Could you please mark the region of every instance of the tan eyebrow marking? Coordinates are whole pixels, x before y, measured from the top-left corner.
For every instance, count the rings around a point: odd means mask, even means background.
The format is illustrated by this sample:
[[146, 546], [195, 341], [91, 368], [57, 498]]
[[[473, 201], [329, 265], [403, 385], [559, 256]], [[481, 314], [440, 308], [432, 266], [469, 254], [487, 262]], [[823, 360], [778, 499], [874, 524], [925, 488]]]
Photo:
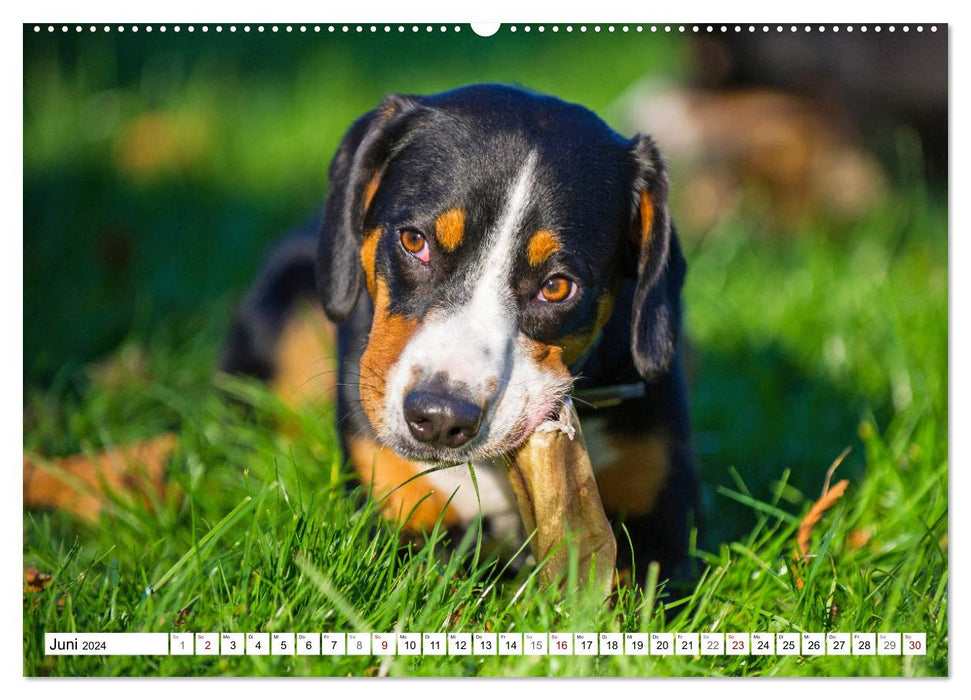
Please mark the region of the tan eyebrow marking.
[[466, 214], [464, 210], [457, 208], [451, 208], [438, 216], [435, 221], [435, 235], [442, 246], [449, 252], [454, 251], [462, 242], [464, 237]]
[[527, 246], [527, 257], [528, 261], [531, 266], [537, 266], [548, 260], [551, 255], [560, 250], [560, 242], [554, 233], [546, 229], [539, 229], [531, 238]]

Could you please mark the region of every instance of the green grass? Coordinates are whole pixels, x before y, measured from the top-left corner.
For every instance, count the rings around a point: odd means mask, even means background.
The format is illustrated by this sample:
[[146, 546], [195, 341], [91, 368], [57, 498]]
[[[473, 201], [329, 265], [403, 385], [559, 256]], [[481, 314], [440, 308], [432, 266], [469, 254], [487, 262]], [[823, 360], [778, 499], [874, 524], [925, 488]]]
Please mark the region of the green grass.
[[[327, 166], [344, 132], [360, 115], [377, 106], [389, 92], [431, 93], [481, 81], [519, 84], [582, 103], [611, 121], [618, 96], [643, 75], [678, 75], [686, 50], [683, 40], [673, 36], [500, 34], [487, 40], [472, 35], [466, 25], [461, 33], [352, 34], [222, 33], [112, 34], [52, 36], [24, 31], [24, 210], [25, 374], [29, 380], [50, 381], [66, 364], [109, 351], [133, 328], [153, 326], [171, 314], [191, 311], [203, 300], [242, 289], [254, 275], [265, 248], [284, 230], [295, 225], [320, 206], [327, 188]], [[63, 309], [68, 303], [72, 313], [42, 313], [34, 309]]]
[[[390, 52], [368, 52], [368, 39], [263, 38], [113, 37], [109, 40], [36, 37], [25, 35], [25, 351], [24, 448], [50, 456], [91, 451], [174, 430], [181, 442], [169, 468], [173, 494], [148, 506], [115, 503], [94, 527], [61, 512], [24, 512], [24, 562], [54, 576], [46, 591], [23, 594], [25, 675], [932, 675], [948, 674], [948, 579], [947, 210], [938, 188], [898, 168], [893, 197], [854, 225], [816, 219], [780, 236], [748, 211], [705, 233], [683, 231], [690, 272], [685, 294], [694, 441], [702, 471], [702, 511], [693, 547], [702, 575], [694, 590], [675, 594], [667, 586], [621, 589], [609, 604], [591, 595], [540, 589], [532, 569], [500, 576], [507, 561], [477, 550], [474, 534], [460, 543], [433, 532], [426, 547], [405, 546], [354, 486], [337, 450], [332, 406], [295, 414], [258, 385], [211, 376], [236, 292], [250, 279], [264, 244], [315, 206], [325, 188], [326, 159], [347, 123], [389, 90], [428, 91], [475, 80], [513, 80], [583, 102], [609, 117], [612, 103], [637, 76], [679, 72], [681, 45], [648, 37], [503, 38], [492, 53], [453, 38], [445, 46], [419, 37], [393, 40]], [[46, 631], [480, 631], [497, 631], [926, 631], [926, 657], [636, 657], [372, 658], [44, 657], [42, 647]], [[131, 120], [151, 109], [200, 119], [208, 144], [201, 157], [147, 179], [134, 178], [113, 161], [117, 139]], [[833, 478], [851, 480], [846, 496], [821, 519], [813, 538], [813, 559], [793, 573], [794, 530], [822, 487], [828, 465], [848, 446], [852, 450]], [[140, 369], [107, 381], [88, 364], [106, 354]], [[861, 532], [870, 536], [861, 548], [850, 544]]]
[[[938, 232], [944, 211], [914, 195], [911, 220], [903, 221], [892, 209], [839, 234], [753, 241], [734, 226], [713, 233], [691, 251], [688, 328], [695, 355], [692, 393], [705, 488], [705, 527], [695, 547], [704, 573], [690, 597], [623, 588], [612, 606], [582, 593], [558, 594], [539, 588], [533, 570], [499, 578], [505, 560], [473, 558], [474, 536], [447, 548], [440, 532], [423, 548], [404, 547], [371, 505], [346, 490], [350, 474], [338, 456], [330, 407], [295, 415], [257, 385], [222, 379], [218, 391], [209, 380], [225, 311], [216, 304], [187, 328], [154, 330], [144, 341], [149, 376], [108, 390], [80, 374], [52, 388], [30, 390], [25, 445], [48, 453], [90, 449], [175, 427], [182, 441], [170, 471], [186, 497], [155, 504], [155, 511], [118, 505], [99, 527], [85, 527], [62, 513], [25, 513], [25, 562], [54, 575], [54, 583], [41, 594], [25, 594], [25, 672], [32, 675], [360, 674], [423, 675], [941, 675], [947, 673], [947, 454], [945, 245]], [[44, 658], [41, 649], [44, 631], [476, 631], [488, 624], [493, 631], [925, 631], [929, 650], [927, 657], [707, 658], [393, 658], [384, 667], [374, 658]], [[851, 479], [848, 493], [821, 521], [814, 536], [812, 560], [798, 571], [805, 585], [798, 590], [790, 564], [798, 520], [819, 493], [826, 469], [845, 445], [854, 449], [835, 475]], [[853, 549], [846, 540], [855, 530], [872, 533], [867, 545]]]

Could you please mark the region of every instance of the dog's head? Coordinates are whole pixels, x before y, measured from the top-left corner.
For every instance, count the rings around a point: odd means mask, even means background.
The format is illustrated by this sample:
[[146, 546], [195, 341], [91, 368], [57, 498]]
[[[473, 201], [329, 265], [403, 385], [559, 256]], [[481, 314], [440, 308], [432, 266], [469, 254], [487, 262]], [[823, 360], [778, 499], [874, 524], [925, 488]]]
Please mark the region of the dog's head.
[[650, 138], [623, 139], [587, 109], [552, 98], [502, 86], [476, 86], [428, 97], [392, 96], [352, 125], [333, 160], [319, 248], [318, 285], [327, 315], [338, 323], [350, 316], [364, 287], [374, 302], [374, 320], [360, 367], [360, 390], [364, 412], [380, 440], [404, 456], [425, 461], [457, 462], [496, 456], [517, 446], [560, 405], [572, 385], [570, 366], [582, 357], [612, 313], [614, 289], [626, 277], [636, 279], [631, 348], [637, 368], [646, 379], [665, 370], [673, 356], [680, 324], [679, 295], [685, 268], [669, 218], [665, 168]]

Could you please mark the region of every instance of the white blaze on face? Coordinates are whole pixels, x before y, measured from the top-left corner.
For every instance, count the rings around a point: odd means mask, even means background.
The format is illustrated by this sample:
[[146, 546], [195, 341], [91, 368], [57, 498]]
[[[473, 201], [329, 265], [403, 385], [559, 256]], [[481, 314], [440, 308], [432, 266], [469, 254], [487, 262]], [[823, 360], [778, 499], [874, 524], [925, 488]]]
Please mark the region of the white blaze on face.
[[489, 456], [512, 447], [510, 441], [525, 438], [524, 432], [540, 423], [564, 390], [562, 377], [556, 377], [533, 362], [519, 336], [516, 301], [511, 278], [518, 249], [518, 232], [530, 204], [537, 157], [534, 151], [527, 158], [509, 192], [505, 208], [496, 226], [484, 240], [480, 262], [468, 272], [467, 287], [472, 294], [462, 307], [430, 312], [391, 370], [388, 380], [382, 437], [392, 444], [414, 444], [403, 415], [403, 404], [406, 393], [419, 381], [440, 373], [445, 375], [450, 383], [463, 385], [480, 404], [486, 407], [479, 433], [461, 452], [463, 458]]

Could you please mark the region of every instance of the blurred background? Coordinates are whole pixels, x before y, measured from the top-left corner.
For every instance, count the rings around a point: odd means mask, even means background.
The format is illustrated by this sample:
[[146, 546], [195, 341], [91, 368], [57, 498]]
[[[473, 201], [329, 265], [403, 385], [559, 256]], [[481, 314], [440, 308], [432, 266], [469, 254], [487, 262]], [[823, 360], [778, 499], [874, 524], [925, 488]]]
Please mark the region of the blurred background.
[[898, 468], [947, 458], [947, 29], [861, 35], [777, 32], [703, 37], [617, 30], [559, 31], [504, 27], [492, 38], [477, 37], [467, 26], [417, 31], [283, 31], [159, 32], [35, 33], [31, 24], [24, 29], [24, 447], [45, 455], [62, 455], [179, 428], [181, 415], [169, 397], [190, 398], [211, 391], [210, 379], [231, 312], [272, 241], [315, 211], [326, 193], [328, 163], [346, 127], [390, 92], [429, 93], [477, 82], [508, 82], [583, 103], [623, 134], [652, 133], [671, 163], [673, 209], [690, 266], [685, 297], [695, 443], [705, 483], [704, 504], [716, 540], [747, 531], [755, 514], [742, 503], [748, 493], [797, 505], [819, 490], [827, 467], [846, 446], [854, 448], [840, 472], [862, 480], [872, 437], [882, 435]]

